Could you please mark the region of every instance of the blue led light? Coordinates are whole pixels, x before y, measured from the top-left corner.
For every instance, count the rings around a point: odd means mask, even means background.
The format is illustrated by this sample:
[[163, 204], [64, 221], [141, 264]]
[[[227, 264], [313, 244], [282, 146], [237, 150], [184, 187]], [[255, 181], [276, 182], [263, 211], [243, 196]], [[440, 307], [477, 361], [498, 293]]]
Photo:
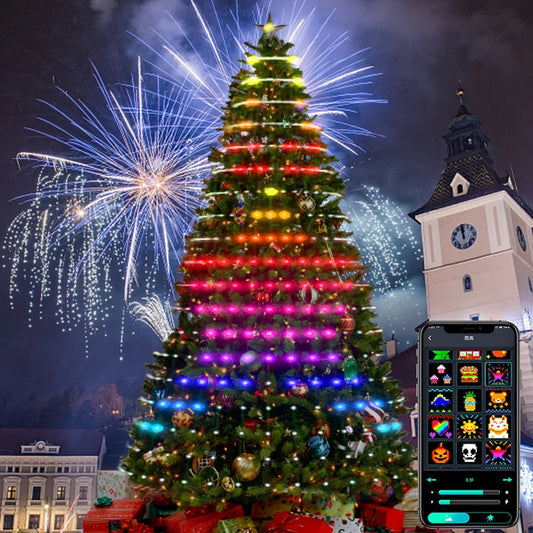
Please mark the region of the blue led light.
[[340, 402], [335, 404], [334, 403], [334, 408], [337, 410], [341, 412], [345, 411], [347, 407], [347, 404], [342, 402]]
[[178, 382], [179, 384], [184, 385], [188, 384], [190, 380], [189, 379], [188, 377], [184, 376], [180, 378], [179, 377]]
[[246, 388], [252, 385], [252, 381], [249, 379], [244, 378], [246, 379], [240, 379], [240, 386], [243, 386], [241, 387]]
[[183, 409], [185, 406], [186, 405], [184, 401], [177, 401], [173, 403], [173, 408], [176, 410]]
[[355, 404], [356, 409], [358, 410], [362, 410], [367, 406], [366, 402], [362, 401], [357, 401]]
[[321, 380], [317, 377], [315, 377], [311, 379], [309, 383], [310, 385], [316, 387], [320, 387], [322, 384], [322, 380]]
[[217, 386], [221, 387], [225, 387], [230, 386], [230, 381], [226, 378], [222, 378], [217, 380]]
[[331, 381], [332, 385], [337, 386], [338, 386], [342, 385], [343, 381], [339, 378], [333, 378]]
[[199, 402], [196, 402], [192, 404], [191, 407], [194, 411], [203, 411], [205, 407], [204, 404], [203, 404]]

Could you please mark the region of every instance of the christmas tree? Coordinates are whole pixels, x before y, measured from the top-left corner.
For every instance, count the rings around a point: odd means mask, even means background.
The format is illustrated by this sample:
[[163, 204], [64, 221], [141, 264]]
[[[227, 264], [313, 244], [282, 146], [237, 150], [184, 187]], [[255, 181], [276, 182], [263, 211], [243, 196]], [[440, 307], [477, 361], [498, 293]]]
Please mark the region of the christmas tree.
[[131, 433], [134, 442], [122, 465], [136, 482], [161, 489], [182, 507], [224, 501], [251, 502], [285, 494], [306, 499], [333, 494], [342, 500], [365, 496], [382, 503], [401, 496], [415, 482], [411, 467], [413, 448], [401, 440], [401, 425], [394, 416], [406, 412], [398, 383], [388, 379], [389, 365], [374, 363], [384, 344], [370, 305], [371, 288], [365, 281], [358, 250], [347, 242], [348, 234], [341, 229], [345, 217], [338, 206], [345, 188], [320, 137], [321, 127], [306, 113], [307, 96], [295, 55], [288, 55], [292, 45], [280, 39], [270, 17], [256, 46], [246, 43], [252, 50], [230, 85], [219, 148], [212, 150], [213, 169], [204, 190], [205, 208], [200, 211], [181, 264], [182, 279], [176, 283], [180, 309], [179, 326], [163, 345], [164, 353], [157, 353], [144, 387], [151, 414], [134, 422]]

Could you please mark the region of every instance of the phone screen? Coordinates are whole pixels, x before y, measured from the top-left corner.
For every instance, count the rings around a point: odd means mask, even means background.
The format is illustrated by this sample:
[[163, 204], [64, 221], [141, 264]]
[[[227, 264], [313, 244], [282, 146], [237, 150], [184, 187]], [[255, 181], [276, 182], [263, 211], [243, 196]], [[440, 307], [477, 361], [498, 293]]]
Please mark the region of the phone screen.
[[419, 354], [419, 512], [421, 521], [428, 526], [459, 524], [486, 527], [510, 527], [518, 518], [519, 488], [519, 408], [518, 385], [519, 374], [518, 353], [518, 331], [514, 325], [504, 322], [492, 323], [471, 321], [467, 323], [427, 323], [420, 333]]

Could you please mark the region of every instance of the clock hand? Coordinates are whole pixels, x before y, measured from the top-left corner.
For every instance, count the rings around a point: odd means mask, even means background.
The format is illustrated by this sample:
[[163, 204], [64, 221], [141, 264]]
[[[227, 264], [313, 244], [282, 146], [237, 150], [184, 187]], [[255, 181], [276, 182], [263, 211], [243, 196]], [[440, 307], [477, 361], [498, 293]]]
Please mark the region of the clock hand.
[[464, 226], [465, 225], [461, 224], [461, 232], [463, 240], [465, 239], [465, 235]]

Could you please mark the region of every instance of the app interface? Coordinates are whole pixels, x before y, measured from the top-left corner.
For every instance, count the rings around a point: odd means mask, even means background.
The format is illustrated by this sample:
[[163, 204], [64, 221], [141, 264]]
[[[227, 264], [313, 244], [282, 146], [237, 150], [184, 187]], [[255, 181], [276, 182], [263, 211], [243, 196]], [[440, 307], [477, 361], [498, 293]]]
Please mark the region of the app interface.
[[421, 368], [419, 387], [420, 425], [419, 453], [422, 469], [419, 485], [422, 518], [426, 524], [461, 524], [503, 527], [514, 523], [517, 511], [517, 471], [518, 431], [517, 358], [514, 328], [506, 325], [496, 325], [492, 333], [462, 332], [446, 332], [443, 326], [431, 326], [423, 331], [419, 356]]

